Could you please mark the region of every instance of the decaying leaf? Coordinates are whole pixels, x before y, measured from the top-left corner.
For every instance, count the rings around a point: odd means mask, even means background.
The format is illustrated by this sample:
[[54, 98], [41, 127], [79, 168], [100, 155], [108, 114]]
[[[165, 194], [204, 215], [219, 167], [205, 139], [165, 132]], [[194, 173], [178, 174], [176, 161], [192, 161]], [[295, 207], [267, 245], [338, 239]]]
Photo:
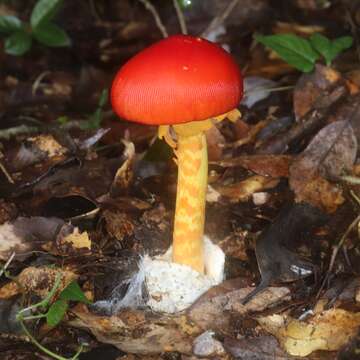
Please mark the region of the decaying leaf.
[[90, 241], [88, 233], [86, 231], [82, 232], [80, 232], [78, 228], [75, 228], [73, 232], [64, 237], [61, 241], [64, 244], [68, 244], [72, 247], [76, 249], [90, 249], [91, 247], [91, 241]]
[[71, 250], [90, 247], [90, 241], [86, 232], [80, 233], [78, 229], [72, 225], [66, 223], [61, 219], [53, 217], [49, 218], [41, 217], [18, 217], [14, 222], [7, 222], [0, 226], [0, 260], [5, 260], [9, 257], [11, 253], [15, 251], [18, 259], [26, 258], [31, 255], [31, 251], [45, 249], [55, 254], [61, 253], [61, 245], [67, 244], [63, 249], [62, 254], [68, 254]]
[[303, 152], [293, 163], [290, 168], [290, 176], [289, 178], [290, 186], [295, 193], [297, 201], [303, 201], [308, 202], [329, 212], [334, 212], [340, 204], [344, 202], [342, 191], [336, 184], [329, 181], [326, 179], [336, 179], [343, 173], [351, 170], [356, 158], [357, 148], [357, 142], [351, 126], [347, 121], [338, 121], [328, 125], [318, 133]]
[[57, 269], [46, 267], [28, 267], [20, 273], [15, 281], [11, 281], [0, 288], [0, 299], [7, 299], [22, 292], [30, 293], [34, 293], [42, 298], [46, 297], [54, 285], [57, 276], [61, 275], [61, 280], [58, 288], [55, 294], [58, 294], [69, 284], [79, 276], [70, 270]]
[[259, 175], [273, 177], [271, 178], [284, 177], [288, 177], [289, 173], [289, 167], [292, 157], [288, 155], [242, 155], [244, 156], [235, 157], [214, 162], [217, 165], [224, 167], [233, 167], [240, 166], [253, 172]]
[[235, 339], [227, 337], [225, 338], [224, 345], [225, 348], [233, 357], [241, 359], [268, 360], [275, 360], [273, 359], [282, 360], [288, 359], [290, 358], [280, 347], [278, 342], [275, 337], [271, 336], [259, 336], [261, 337], [251, 338]]
[[343, 346], [357, 334], [360, 324], [360, 313], [354, 313], [340, 309], [332, 309], [316, 315], [308, 321], [304, 322], [281, 315], [273, 315], [265, 317], [261, 317], [257, 319], [261, 326], [272, 334], [277, 337], [283, 348], [290, 354], [294, 356], [306, 356], [317, 350], [322, 350], [333, 351], [338, 350]]
[[107, 232], [113, 237], [120, 241], [122, 241], [126, 235], [127, 236], [134, 234], [134, 224], [130, 216], [126, 212], [120, 211], [114, 211], [104, 210], [102, 215], [104, 219]]
[[225, 352], [221, 342], [215, 339], [214, 336], [214, 332], [210, 331], [206, 331], [200, 335], [194, 340], [193, 347], [193, 351], [194, 355], [201, 357], [206, 357], [210, 356], [210, 357], [222, 355]]
[[73, 311], [77, 318], [71, 322], [71, 325], [89, 330], [93, 333], [98, 340], [104, 343], [111, 344], [126, 352], [141, 354], [154, 354], [164, 352], [177, 351], [181, 353], [191, 353], [192, 341], [193, 337], [199, 333], [199, 329], [187, 322], [186, 318], [182, 315], [175, 317], [168, 317], [139, 310], [123, 310], [110, 317], [93, 314], [84, 306], [78, 306]]
[[188, 316], [193, 323], [204, 330], [211, 329], [225, 332], [228, 328], [234, 313], [240, 315], [244, 315], [250, 312], [261, 311], [273, 304], [288, 299], [289, 289], [282, 287], [277, 288], [273, 287], [268, 288], [253, 301], [243, 306], [240, 301], [254, 289], [245, 285], [243, 279], [234, 279], [228, 280], [217, 286], [212, 288], [200, 297], [188, 310]]
[[280, 180], [272, 178], [256, 175], [237, 183], [227, 186], [214, 186], [216, 190], [223, 196], [228, 198], [232, 202], [244, 201], [248, 200], [251, 195], [256, 192], [262, 191], [268, 189], [273, 188], [278, 185], [279, 181]]
[[315, 71], [309, 74], [303, 74], [299, 79], [294, 90], [293, 103], [295, 115], [298, 120], [302, 118], [308, 111], [312, 109], [315, 103], [319, 96], [322, 96], [323, 92], [330, 89], [337, 82], [341, 79], [341, 75], [337, 72], [331, 68], [318, 64], [315, 66]]

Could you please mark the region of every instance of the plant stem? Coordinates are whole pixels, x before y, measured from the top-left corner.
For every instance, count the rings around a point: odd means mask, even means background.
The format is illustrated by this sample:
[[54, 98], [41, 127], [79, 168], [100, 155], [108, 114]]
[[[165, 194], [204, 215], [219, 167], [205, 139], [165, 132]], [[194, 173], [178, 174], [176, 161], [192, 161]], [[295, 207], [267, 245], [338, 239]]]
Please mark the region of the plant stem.
[[177, 193], [173, 239], [173, 261], [181, 264], [188, 265], [200, 273], [204, 273], [203, 236], [204, 228], [207, 180], [208, 163], [206, 138], [203, 131], [195, 135], [184, 136], [177, 133], [178, 137], [176, 154], [178, 165], [178, 176]]
[[83, 349], [83, 348], [82, 344], [79, 349], [75, 355], [69, 359], [61, 356], [57, 354], [46, 348], [34, 338], [27, 328], [22, 320], [20, 320], [20, 324], [24, 332], [29, 338], [32, 343], [42, 351], [46, 354], [52, 357], [57, 360], [73, 360], [77, 359], [79, 354], [80, 354]]

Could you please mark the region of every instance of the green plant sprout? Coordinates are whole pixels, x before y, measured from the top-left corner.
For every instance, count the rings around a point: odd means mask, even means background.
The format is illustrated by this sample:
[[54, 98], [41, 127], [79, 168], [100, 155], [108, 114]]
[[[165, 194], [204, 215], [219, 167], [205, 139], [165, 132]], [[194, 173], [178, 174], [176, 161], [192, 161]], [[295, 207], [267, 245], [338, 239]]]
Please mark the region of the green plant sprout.
[[29, 23], [21, 21], [18, 17], [10, 15], [0, 16], [0, 32], [6, 36], [4, 46], [5, 52], [10, 55], [21, 56], [30, 50], [32, 45], [33, 39], [46, 46], [51, 47], [65, 47], [71, 45], [71, 40], [66, 32], [52, 21], [59, 10], [63, 3], [63, 0], [38, 0], [32, 11]]
[[255, 40], [276, 52], [284, 61], [303, 72], [311, 72], [314, 68], [316, 62], [321, 57], [323, 57], [327, 66], [330, 66], [335, 57], [345, 50], [351, 47], [353, 43], [353, 38], [350, 36], [344, 36], [332, 40], [321, 34], [315, 33], [308, 39], [303, 38], [294, 34], [282, 34], [263, 36], [265, 35], [255, 35]]
[[89, 116], [89, 119], [80, 126], [84, 130], [88, 130], [97, 129], [100, 127], [103, 117], [103, 111], [108, 99], [108, 89], [103, 89], [99, 99], [97, 108], [93, 114]]
[[[76, 301], [88, 304], [92, 303], [85, 296], [77, 282], [73, 281], [66, 288], [62, 290], [57, 300], [51, 304], [52, 299], [60, 285], [61, 281], [61, 275], [59, 272], [55, 279], [54, 285], [45, 298], [39, 302], [28, 307], [22, 309], [17, 313], [16, 318], [24, 332], [29, 338], [33, 344], [46, 354], [58, 360], [74, 360], [78, 359], [80, 353], [83, 351], [84, 345], [80, 345], [79, 349], [73, 357], [67, 358], [61, 356], [53, 352], [45, 347], [35, 339], [26, 326], [24, 321], [37, 319], [46, 318], [47, 324], [52, 327], [58, 325], [63, 318], [69, 306], [69, 301]], [[29, 313], [33, 313], [39, 310], [48, 309], [46, 313], [41, 312], [34, 315], [28, 315]]]

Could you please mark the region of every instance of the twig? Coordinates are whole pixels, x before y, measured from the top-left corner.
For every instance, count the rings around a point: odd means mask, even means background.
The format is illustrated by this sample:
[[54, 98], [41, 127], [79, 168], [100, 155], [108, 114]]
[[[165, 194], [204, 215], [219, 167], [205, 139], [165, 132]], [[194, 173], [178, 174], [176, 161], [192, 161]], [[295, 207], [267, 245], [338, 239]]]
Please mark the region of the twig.
[[210, 23], [206, 29], [202, 32], [201, 37], [207, 37], [210, 32], [215, 28], [216, 28], [223, 23], [230, 14], [237, 4], [238, 4], [239, 0], [232, 0], [220, 15], [215, 17]]
[[15, 252], [13, 252], [7, 261], [4, 265], [4, 266], [0, 268], [0, 277], [2, 276], [12, 261], [15, 256]]
[[33, 97], [35, 95], [37, 90], [40, 86], [43, 79], [47, 76], [51, 74], [51, 72], [49, 71], [44, 71], [36, 78], [32, 86], [32, 93]]
[[[316, 298], [318, 298], [326, 283], [327, 282], [334, 265], [336, 258], [338, 254], [349, 234], [353, 229], [360, 221], [360, 215], [358, 215], [352, 222], [348, 227], [347, 229], [340, 239], [338, 243], [333, 249], [327, 272], [323, 281], [318, 291]], [[356, 201], [358, 205], [359, 207], [360, 205], [360, 200], [356, 194], [352, 191], [350, 191], [351, 194]]]
[[158, 28], [162, 34], [164, 38], [168, 37], [168, 33], [162, 21], [161, 20], [160, 16], [153, 4], [148, 0], [137, 0], [142, 3], [148, 11], [152, 14], [156, 24]]
[[352, 222], [347, 229], [340, 239], [337, 245], [335, 246], [334, 246], [330, 261], [328, 269], [324, 279], [318, 291], [316, 298], [318, 298], [325, 285], [328, 280], [329, 276], [332, 271], [336, 258], [346, 239], [349, 234], [358, 223], [359, 223], [360, 219], [360, 215], [358, 215]]
[[0, 139], [8, 140], [12, 137], [22, 134], [27, 134], [25, 135], [37, 133], [40, 130], [36, 127], [24, 125], [14, 127], [0, 130]]
[[15, 183], [11, 176], [7, 170], [5, 166], [5, 164], [4, 166], [0, 160], [0, 168], [4, 174], [7, 179], [9, 183], [13, 184]]
[[180, 26], [182, 34], [188, 34], [186, 23], [184, 16], [184, 15], [180, 6], [178, 0], [173, 0], [173, 4], [176, 11], [176, 12]]

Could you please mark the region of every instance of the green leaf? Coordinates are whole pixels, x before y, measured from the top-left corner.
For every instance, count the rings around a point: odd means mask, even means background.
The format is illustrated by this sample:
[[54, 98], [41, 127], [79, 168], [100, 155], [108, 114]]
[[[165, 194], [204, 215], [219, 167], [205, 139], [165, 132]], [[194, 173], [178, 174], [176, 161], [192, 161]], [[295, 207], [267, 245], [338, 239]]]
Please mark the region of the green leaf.
[[31, 48], [32, 40], [31, 36], [29, 34], [24, 31], [17, 31], [5, 38], [5, 52], [10, 55], [20, 56], [24, 54]]
[[311, 34], [310, 40], [311, 44], [315, 50], [317, 50], [325, 59], [326, 64], [330, 66], [332, 59], [332, 44], [330, 40], [326, 37], [321, 34], [317, 33], [316, 33], [312, 35]]
[[50, 307], [46, 315], [47, 323], [48, 325], [53, 327], [60, 323], [64, 316], [68, 308], [68, 302], [60, 299], [53, 303]]
[[34, 7], [31, 15], [30, 22], [32, 28], [35, 29], [39, 26], [44, 23], [48, 23], [56, 14], [63, 3], [63, 0], [39, 0]]
[[0, 16], [0, 32], [7, 33], [11, 33], [22, 29], [22, 23], [20, 19], [14, 16]]
[[51, 47], [61, 47], [70, 46], [71, 42], [70, 38], [65, 31], [53, 23], [44, 23], [35, 28], [33, 34], [37, 41], [38, 41], [44, 45]]
[[73, 281], [62, 291], [60, 295], [60, 299], [67, 301], [75, 301], [82, 302], [87, 304], [91, 304], [91, 301], [87, 299], [85, 295], [76, 281]]
[[332, 45], [332, 51], [333, 59], [342, 52], [347, 49], [351, 47], [353, 43], [353, 38], [350, 36], [343, 36], [333, 40]]
[[317, 33], [310, 36], [310, 41], [312, 45], [325, 59], [326, 65], [331, 65], [331, 63], [337, 55], [339, 55], [343, 51], [351, 47], [354, 39], [350, 36], [346, 36], [338, 38], [332, 41], [323, 35]]
[[309, 72], [313, 70], [315, 62], [320, 56], [312, 47], [309, 41], [293, 34], [280, 34], [278, 35], [271, 35], [267, 36], [257, 35], [256, 34], [255, 39], [259, 42], [275, 51], [279, 56], [289, 64], [293, 66], [299, 70], [305, 72]]

